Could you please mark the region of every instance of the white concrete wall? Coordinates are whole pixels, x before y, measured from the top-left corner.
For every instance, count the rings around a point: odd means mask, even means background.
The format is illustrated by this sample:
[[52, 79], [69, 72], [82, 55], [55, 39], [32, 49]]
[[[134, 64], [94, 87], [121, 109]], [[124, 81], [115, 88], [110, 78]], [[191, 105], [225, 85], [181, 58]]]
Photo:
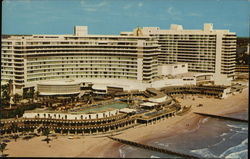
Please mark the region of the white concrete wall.
[[[67, 119], [72, 120], [76, 120], [74, 119], [80, 120], [82, 115], [83, 119], [97, 119], [97, 114], [98, 114], [98, 119], [100, 118], [104, 118], [104, 116], [105, 114], [105, 117], [109, 117], [115, 115], [117, 114], [115, 113], [119, 113], [119, 112], [118, 108], [117, 110], [109, 111], [106, 112], [93, 114], [78, 114], [62, 113], [48, 113], [44, 112], [44, 113], [38, 112], [40, 113], [30, 112], [25, 112], [23, 116], [25, 118], [38, 118], [38, 114], [39, 114], [39, 118], [48, 118], [49, 116], [50, 115], [52, 119], [65, 119], [67, 115]], [[45, 114], [45, 117], [44, 115]], [[55, 115], [57, 116], [54, 116]]]
[[229, 87], [225, 89], [224, 90], [221, 98], [223, 99], [224, 98], [228, 97], [228, 96], [230, 93], [231, 88]]
[[221, 62], [222, 56], [221, 58], [222, 54], [222, 38], [223, 34], [222, 33], [218, 33], [216, 36], [216, 54], [215, 61], [216, 59], [215, 64], [215, 73], [217, 74], [221, 74], [221, 64], [222, 60]]
[[155, 88], [157, 88], [155, 89], [164, 87], [169, 86], [176, 86], [191, 85], [196, 85], [196, 81], [195, 79], [191, 80], [175, 79], [166, 79], [162, 80], [156, 81], [151, 84], [151, 87]]
[[159, 27], [143, 27], [142, 29], [143, 35], [156, 34], [157, 34], [160, 29]]
[[88, 26], [75, 26], [74, 29], [74, 34], [78, 36], [87, 35], [88, 35]]
[[231, 81], [232, 79], [227, 77], [227, 75], [221, 74], [216, 74], [215, 72], [214, 77], [214, 84], [217, 85], [229, 85], [227, 86], [231, 85]]
[[159, 103], [164, 102], [167, 98], [167, 96], [163, 96], [165, 97], [157, 98], [151, 98], [147, 99], [151, 102], [154, 102]]
[[158, 74], [159, 76], [164, 75], [175, 75], [185, 73], [189, 72], [188, 71], [188, 65], [187, 63], [181, 64], [182, 63], [178, 64], [170, 64], [162, 65], [158, 66]]
[[143, 79], [143, 58], [138, 58], [137, 61], [137, 80], [142, 81]]

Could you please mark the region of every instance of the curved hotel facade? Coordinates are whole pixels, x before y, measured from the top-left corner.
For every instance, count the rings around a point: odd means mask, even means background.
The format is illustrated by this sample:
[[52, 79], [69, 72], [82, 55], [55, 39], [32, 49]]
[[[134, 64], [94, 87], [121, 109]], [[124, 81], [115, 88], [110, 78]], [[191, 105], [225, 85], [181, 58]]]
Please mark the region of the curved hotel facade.
[[132, 86], [134, 83], [143, 84], [149, 84], [156, 80], [160, 74], [158, 71], [160, 66], [177, 63], [188, 63], [188, 71], [194, 72], [211, 73], [222, 75], [232, 76], [234, 73], [236, 50], [236, 35], [226, 30], [213, 30], [211, 24], [205, 24], [203, 30], [183, 30], [181, 26], [177, 25], [171, 25], [171, 30], [160, 30], [160, 28], [154, 27], [137, 28], [132, 32], [123, 32], [119, 35], [89, 35], [86, 26], [76, 26], [73, 35], [3, 35], [2, 38], [1, 72], [2, 84], [7, 83], [10, 78], [13, 82], [14, 93], [22, 93], [24, 88], [35, 87], [39, 92], [43, 92], [48, 95], [52, 92], [60, 94], [65, 90], [69, 90], [69, 94], [74, 93], [78, 93], [83, 82], [91, 82], [101, 80], [112, 85], [131, 85], [131, 89], [138, 89]]

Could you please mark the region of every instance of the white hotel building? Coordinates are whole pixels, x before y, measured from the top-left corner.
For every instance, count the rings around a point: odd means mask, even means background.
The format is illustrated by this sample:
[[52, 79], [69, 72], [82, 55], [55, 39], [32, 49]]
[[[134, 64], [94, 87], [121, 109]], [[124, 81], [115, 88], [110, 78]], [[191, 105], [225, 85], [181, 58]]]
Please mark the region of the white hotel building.
[[29, 88], [33, 87], [41, 93], [45, 95], [64, 94], [75, 94], [80, 93], [80, 87], [87, 83], [93, 83], [95, 89], [105, 89], [109, 86], [114, 87], [121, 87], [125, 90], [144, 90], [148, 87], [153, 87], [155, 82], [168, 79], [159, 79], [159, 76], [180, 74], [188, 72], [193, 72], [212, 75], [217, 84], [224, 84], [234, 74], [236, 50], [236, 34], [226, 30], [213, 30], [212, 24], [205, 24], [203, 30], [183, 30], [182, 26], [178, 25], [171, 25], [171, 30], [162, 30], [157, 27], [149, 27], [137, 28], [132, 32], [123, 32], [119, 35], [89, 35], [88, 30], [86, 26], [76, 26], [73, 35], [2, 35], [1, 60], [1, 84], [5, 84], [8, 80], [13, 79], [14, 93], [22, 93], [24, 88]]

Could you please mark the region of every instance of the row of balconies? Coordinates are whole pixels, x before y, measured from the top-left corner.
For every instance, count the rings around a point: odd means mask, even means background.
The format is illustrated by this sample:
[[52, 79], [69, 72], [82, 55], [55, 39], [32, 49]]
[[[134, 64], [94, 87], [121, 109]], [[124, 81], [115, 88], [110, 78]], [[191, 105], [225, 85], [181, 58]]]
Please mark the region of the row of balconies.
[[[115, 45], [97, 45], [99, 44], [95, 45], [85, 44], [79, 44], [74, 43], [70, 44], [66, 44], [62, 45], [61, 44], [57, 45], [59, 44], [43, 45], [26, 45], [25, 49], [32, 49], [37, 48], [35, 49], [51, 48], [86, 48], [97, 47], [101, 47], [114, 48], [121, 47], [125, 48], [124, 47], [128, 49], [132, 49], [137, 48], [137, 45], [117, 45], [119, 44]], [[22, 47], [18, 47], [18, 49], [22, 49]]]
[[89, 74], [77, 75], [79, 74], [72, 74], [70, 75], [58, 75], [48, 76], [44, 77], [46, 76], [29, 77], [28, 76], [27, 81], [32, 81], [47, 80], [56, 79], [77, 78], [102, 78], [100, 77], [109, 78], [124, 78], [126, 77], [128, 79], [137, 79], [137, 76], [133, 75], [120, 75], [122, 74], [118, 75], [108, 74], [107, 75], [101, 74], [97, 75]]
[[77, 75], [85, 73], [86, 74], [101, 74], [105, 75], [114, 74], [128, 74], [133, 75], [137, 74], [137, 71], [136, 70], [132, 71], [113, 71], [109, 70], [111, 71], [106, 70], [106, 71], [90, 70], [87, 70], [83, 71], [73, 71], [73, 72], [71, 71], [67, 72], [63, 71], [57, 72], [48, 72], [44, 73], [46, 72], [36, 73], [29, 73], [28, 76], [33, 77], [35, 77], [39, 75], [43, 76], [44, 74], [44, 76], [49, 75], [68, 75], [73, 74]]
[[95, 68], [97, 67], [89, 69], [89, 67], [87, 68], [79, 68], [63, 69], [64, 68], [58, 69], [47, 69], [33, 70], [29, 69], [29, 71], [27, 71], [28, 73], [33, 74], [41, 73], [54, 72], [61, 72], [59, 73], [66, 72], [73, 72], [71, 71], [75, 72], [82, 71], [80, 72], [85, 71], [113, 71], [111, 72], [116, 71], [129, 71], [129, 72], [133, 71], [137, 72], [137, 68], [102, 68], [104, 67]]
[[[47, 60], [48, 59], [44, 60], [46, 59], [42, 60], [44, 59], [39, 59], [32, 61], [33, 60], [28, 60], [27, 63], [42, 63], [40, 62], [45, 63], [43, 62], [50, 63], [48, 62], [54, 63], [58, 63], [71, 62], [82, 63], [86, 63], [90, 62], [91, 63], [98, 62], [102, 63], [100, 62], [107, 62], [107, 61], [112, 63], [114, 62], [118, 63], [116, 62], [128, 62], [132, 63], [132, 61], [138, 62], [137, 61], [137, 59], [132, 60], [132, 58], [128, 59], [112, 59], [114, 58], [108, 59], [89, 59], [85, 58], [87, 59], [82, 58], [76, 59], [53, 59], [54, 58]], [[146, 58], [150, 58], [152, 57], [148, 57]], [[66, 60], [68, 61], [63, 61]]]
[[178, 55], [177, 57], [178, 59], [182, 59], [186, 60], [184, 59], [188, 60], [192, 59], [198, 61], [215, 61], [215, 57], [206, 57], [196, 56], [192, 55], [194, 56], [187, 55], [183, 54], [185, 55]]
[[[39, 40], [35, 41], [27, 41], [25, 45], [24, 43], [23, 46], [29, 47], [33, 47], [40, 46], [38, 47], [45, 46], [47, 47], [52, 46], [73, 46], [71, 45], [86, 46], [100, 45], [109, 44], [111, 46], [115, 45], [122, 46], [127, 46], [125, 45], [132, 46], [137, 46], [138, 44], [137, 40], [133, 41], [111, 41], [113, 40], [106, 41], [102, 41], [101, 43], [95, 40], [83, 40], [79, 41], [75, 40], [70, 41], [66, 40], [61, 41], [63, 40], [51, 41], [53, 40], [47, 41], [42, 40]], [[122, 42], [125, 42], [123, 45]]]
[[220, 70], [227, 71], [234, 71], [235, 69], [235, 67], [222, 67], [222, 69]]
[[[109, 44], [103, 45], [98, 44], [82, 45], [77, 45], [73, 43], [74, 44], [66, 45], [37, 45], [27, 46], [27, 45], [23, 47], [13, 47], [16, 49], [47, 49], [51, 48], [52, 49], [69, 48], [100, 48], [113, 49], [117, 49], [121, 48], [126, 49], [137, 49], [138, 47], [138, 45], [107, 45]], [[146, 49], [151, 48], [155, 48], [159, 47], [158, 43], [154, 43], [156, 44], [147, 44], [141, 46]]]
[[[74, 77], [73, 78], [111, 78], [126, 79], [133, 79], [133, 80], [137, 79], [137, 77], [121, 76], [112, 76], [108, 77], [105, 75], [106, 76], [102, 75], [104, 76], [98, 75], [99, 76], [85, 75], [78, 75], [77, 77], [77, 75]], [[66, 79], [66, 76], [54, 76], [54, 77], [38, 78], [36, 78], [28, 79], [27, 82], [33, 82], [43, 80], [53, 80], [62, 79]], [[70, 78], [72, 78], [72, 77], [71, 75]]]
[[73, 74], [77, 74], [75, 75], [82, 74], [98, 74], [109, 75], [110, 73], [115, 74], [131, 74], [135, 75], [137, 74], [137, 70], [131, 71], [133, 70], [129, 71], [111, 71], [105, 70], [107, 71], [90, 70], [87, 70], [83, 71], [73, 71], [75, 72], [70, 71], [66, 72], [68, 71], [64, 71], [48, 72], [34, 73], [30, 73], [29, 72], [28, 77], [35, 77], [39, 75], [49, 76], [52, 75], [58, 75]]
[[86, 64], [82, 64], [66, 63], [62, 63], [61, 65], [55, 64], [46, 64], [39, 63], [35, 64], [29, 64], [28, 67], [31, 67], [40, 66], [40, 68], [43, 66], [52, 66], [47, 68], [52, 68], [53, 66], [66, 67], [64, 68], [69, 67], [75, 68], [82, 67], [116, 67], [114, 66], [122, 67], [126, 66], [128, 67], [137, 66], [137, 63], [133, 64], [129, 64], [117, 63], [118, 64], [114, 63], [91, 63], [87, 65]]
[[[188, 45], [184, 45], [178, 44], [178, 48], [188, 48], [186, 49], [191, 48], [203, 48], [214, 49], [217, 47], [214, 45], [194, 45], [196, 46]], [[167, 46], [166, 47], [167, 49]]]
[[1, 66], [1, 70], [4, 71], [2, 70], [7, 71], [13, 71], [15, 69], [12, 67], [7, 67]]
[[[85, 48], [87, 49], [81, 48], [39, 48], [35, 49], [31, 49], [19, 50], [21, 51], [28, 52], [26, 53], [31, 53], [38, 50], [41, 52], [48, 51], [101, 51], [114, 52], [127, 50], [125, 51], [129, 52], [137, 52], [138, 49], [137, 48], [133, 49], [129, 49], [123, 48], [124, 49], [116, 48]], [[156, 47], [155, 49], [151, 49], [153, 50], [157, 49]], [[144, 50], [143, 48], [142, 50]]]
[[[40, 65], [36, 66], [30, 66], [27, 68], [33, 70], [48, 69], [54, 69], [59, 68], [68, 69], [72, 68], [70, 69], [75, 69], [81, 67], [93, 68], [92, 66], [86, 65], [81, 65], [76, 67], [75, 65], [71, 66], [59, 65]], [[126, 69], [127, 68], [137, 68], [137, 65], [116, 65], [116, 67], [113, 65], [100, 65], [100, 64], [94, 67], [99, 68], [122, 68]], [[57, 66], [59, 67], [54, 67]], [[69, 63], [68, 65], [70, 65]]]
[[23, 84], [24, 82], [24, 80], [22, 79], [15, 79], [15, 78], [11, 76], [7, 76], [3, 75], [2, 77], [1, 75], [1, 79], [3, 83], [4, 81], [7, 82], [11, 79], [12, 79], [14, 84]]
[[62, 60], [76, 60], [74, 59], [81, 60], [111, 60], [111, 59], [116, 61], [119, 60], [125, 60], [125, 61], [129, 60], [129, 61], [133, 60], [137, 60], [137, 58], [133, 58], [119, 57], [100, 57], [96, 56], [98, 57], [80, 56], [73, 56], [67, 57], [69, 56], [65, 57], [57, 56], [53, 56], [50, 58], [45, 58], [41, 57], [33, 58], [28, 58], [28, 61], [39, 61], [37, 60], [46, 61], [53, 61], [57, 60], [55, 61]]
[[30, 53], [24, 52], [23, 55], [32, 55], [30, 56], [39, 55], [55, 55], [55, 54], [59, 56], [72, 55], [82, 54], [85, 55], [104, 55], [108, 56], [112, 55], [117, 56], [121, 55], [120, 56], [124, 55], [129, 56], [137, 56], [138, 52], [137, 51], [133, 53], [123, 52], [99, 52], [101, 51], [95, 52], [85, 52], [79, 51], [79, 52], [74, 51], [70, 52], [66, 51], [57, 51], [53, 50], [52, 52], [37, 52], [37, 51]]
[[[46, 41], [42, 39], [30, 40], [25, 43], [25, 45], [23, 42], [23, 45], [30, 46], [38, 45], [55, 46], [59, 45], [64, 46], [81, 45], [90, 45], [88, 46], [95, 45], [111, 45], [109, 46], [116, 45], [122, 46], [127, 45], [138, 45], [138, 40], [140, 39], [136, 38], [138, 39], [130, 39], [124, 40], [120, 39], [114, 40], [109, 39], [104, 41], [105, 40], [90, 39], [72, 40], [48, 40]], [[145, 43], [149, 45], [157, 44], [157, 42], [155, 39], [151, 38], [145, 38], [141, 40], [145, 40]]]
[[186, 41], [176, 40], [172, 41], [164, 40], [159, 40], [159, 44], [162, 45], [205, 45], [203, 46], [211, 45], [215, 45], [216, 43], [217, 42], [213, 40], [201, 41], [188, 41], [190, 40]]

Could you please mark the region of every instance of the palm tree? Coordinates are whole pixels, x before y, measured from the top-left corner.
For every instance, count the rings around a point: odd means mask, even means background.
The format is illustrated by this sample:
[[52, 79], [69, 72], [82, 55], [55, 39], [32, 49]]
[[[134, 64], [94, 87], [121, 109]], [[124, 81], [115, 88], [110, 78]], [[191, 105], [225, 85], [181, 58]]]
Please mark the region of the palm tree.
[[13, 100], [15, 104], [19, 102], [21, 100], [22, 96], [16, 93], [17, 94], [14, 94]]
[[71, 95], [70, 97], [71, 101], [72, 104], [75, 100], [75, 96]]
[[10, 93], [12, 93], [13, 87], [13, 80], [10, 79], [8, 82], [9, 90]]
[[11, 131], [14, 133], [14, 137], [15, 141], [16, 141], [18, 137], [17, 133], [18, 131], [18, 127], [17, 123], [12, 123], [10, 127]]
[[47, 142], [48, 145], [50, 138], [49, 140], [50, 129], [47, 127], [43, 129], [42, 132], [45, 137], [46, 135], [46, 139], [45, 139]]
[[37, 100], [39, 100], [39, 94], [40, 92], [39, 91], [35, 91], [34, 94], [34, 98]]
[[8, 80], [10, 81], [6, 84], [1, 86], [1, 101], [2, 99], [3, 103], [8, 104], [10, 103], [10, 99], [12, 94], [12, 86], [13, 88], [12, 83], [13, 83], [12, 80]]
[[4, 153], [3, 153], [6, 148], [7, 144], [5, 143], [0, 143], [0, 149], [2, 153], [2, 157], [4, 157]]
[[86, 97], [87, 104], [92, 104], [93, 102], [93, 100], [92, 93], [89, 93]]
[[34, 88], [33, 87], [31, 88], [30, 89], [29, 93], [32, 100], [32, 104], [34, 102], [35, 92]]

